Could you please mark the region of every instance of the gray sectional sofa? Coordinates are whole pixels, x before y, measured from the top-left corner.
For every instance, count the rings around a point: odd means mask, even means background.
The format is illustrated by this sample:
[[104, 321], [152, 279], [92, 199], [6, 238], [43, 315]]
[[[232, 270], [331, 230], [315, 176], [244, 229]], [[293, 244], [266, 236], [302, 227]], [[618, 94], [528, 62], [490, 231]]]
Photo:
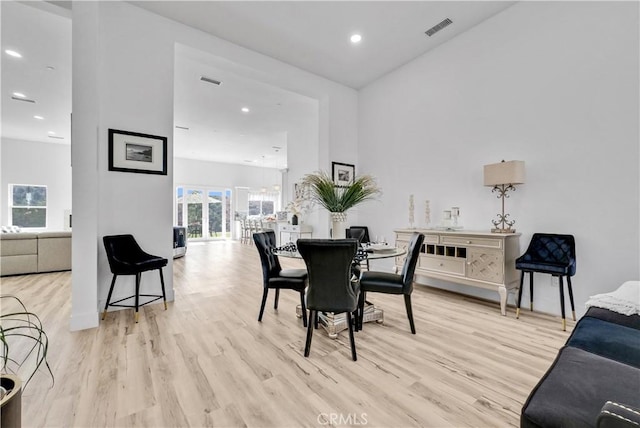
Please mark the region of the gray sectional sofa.
[[71, 270], [71, 231], [62, 231], [61, 232], [15, 233], [6, 233], [0, 234], [0, 276]]
[[531, 393], [522, 409], [521, 418], [521, 427], [533, 428], [548, 427], [638, 427], [640, 423], [640, 314], [626, 315], [599, 307], [590, 307], [584, 317], [578, 322], [566, 344], [560, 351], [552, 365]]

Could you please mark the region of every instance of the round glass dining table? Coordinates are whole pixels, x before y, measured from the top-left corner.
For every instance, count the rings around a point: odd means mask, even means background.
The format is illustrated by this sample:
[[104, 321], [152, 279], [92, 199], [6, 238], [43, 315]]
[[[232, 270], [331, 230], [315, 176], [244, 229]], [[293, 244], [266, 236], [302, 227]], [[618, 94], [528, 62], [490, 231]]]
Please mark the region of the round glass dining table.
[[[320, 324], [327, 332], [330, 338], [336, 339], [339, 332], [348, 328], [345, 314], [320, 313], [318, 319]], [[359, 262], [362, 263], [366, 261], [396, 257], [406, 254], [406, 250], [401, 248], [389, 247], [380, 249], [370, 249], [366, 250], [367, 255], [366, 259], [360, 259]], [[368, 322], [375, 321], [379, 323], [383, 323], [384, 317], [383, 310], [366, 301], [365, 304], [363, 322]], [[299, 259], [303, 259], [297, 250], [279, 249], [275, 249], [274, 254], [279, 256]], [[301, 308], [299, 304], [296, 308], [296, 313], [299, 318], [303, 316]], [[397, 274], [397, 264], [394, 268]]]

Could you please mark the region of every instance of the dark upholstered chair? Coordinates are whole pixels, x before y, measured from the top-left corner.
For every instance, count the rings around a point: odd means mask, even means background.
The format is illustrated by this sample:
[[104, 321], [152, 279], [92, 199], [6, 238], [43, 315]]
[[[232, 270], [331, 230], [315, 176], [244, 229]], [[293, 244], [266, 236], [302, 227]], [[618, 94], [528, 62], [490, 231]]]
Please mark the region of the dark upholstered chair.
[[352, 226], [347, 229], [345, 234], [346, 238], [354, 238], [358, 239], [359, 243], [361, 244], [370, 242], [369, 232], [367, 226]]
[[[353, 238], [358, 240], [359, 245], [366, 244], [370, 242], [369, 240], [368, 229], [366, 226], [353, 226], [346, 229], [345, 232], [345, 238]], [[369, 261], [366, 257], [358, 259], [357, 256], [352, 266], [352, 271], [355, 276], [359, 278], [361, 273], [362, 267], [363, 262], [367, 270], [370, 268]], [[363, 255], [366, 256], [366, 253]]]
[[303, 323], [306, 327], [305, 291], [307, 284], [307, 273], [305, 269], [282, 269], [278, 257], [273, 252], [276, 247], [275, 231], [270, 230], [262, 232], [254, 233], [253, 238], [255, 245], [260, 257], [263, 275], [263, 295], [258, 319], [261, 323], [266, 303], [269, 289], [275, 289], [275, 293], [274, 309], [278, 310], [279, 293], [281, 289], [289, 289], [297, 291], [300, 295]]
[[318, 312], [346, 313], [353, 361], [357, 360], [354, 337], [354, 328], [355, 318], [351, 315], [358, 309], [358, 281], [352, 281], [351, 268], [352, 261], [356, 253], [358, 244], [356, 239], [339, 239], [335, 240], [313, 239], [298, 239], [297, 244], [298, 250], [306, 264], [309, 277], [309, 287], [307, 293], [307, 304], [309, 311], [309, 319], [307, 325], [307, 335], [304, 356], [308, 358], [314, 327], [317, 323]]
[[415, 270], [425, 236], [422, 234], [414, 232], [411, 237], [407, 251], [407, 256], [404, 263], [402, 271], [399, 275], [391, 273], [383, 272], [369, 271], [363, 272], [360, 278], [360, 284], [361, 290], [358, 314], [359, 314], [358, 329], [362, 329], [366, 293], [370, 292], [374, 292], [390, 294], [404, 295], [405, 304], [412, 334], [416, 333], [413, 317], [411, 301], [411, 294], [413, 290], [413, 282]]
[[573, 320], [576, 320], [571, 278], [576, 271], [575, 241], [573, 235], [567, 235], [535, 233], [525, 253], [515, 261], [516, 269], [521, 270], [521, 275], [516, 314], [516, 318], [519, 318], [525, 272], [529, 273], [530, 287], [530, 309], [533, 310], [533, 276], [534, 272], [549, 274], [559, 278], [559, 288], [563, 330], [566, 330], [563, 277], [566, 275]]
[[[162, 270], [168, 263], [168, 259], [149, 254], [142, 250], [132, 235], [128, 234], [125, 235], [118, 235], [104, 236], [103, 240], [110, 269], [113, 275], [109, 291], [102, 318], [104, 320], [109, 306], [124, 307], [130, 307], [135, 309], [135, 321], [137, 324], [139, 317], [139, 307], [163, 298], [165, 311], [167, 308], [164, 279]], [[114, 302], [110, 302], [116, 279], [120, 275], [135, 275], [135, 295], [118, 300]], [[140, 294], [140, 285], [142, 272], [155, 270], [159, 270], [162, 290], [162, 295]], [[134, 305], [121, 304], [119, 303], [134, 297]], [[141, 304], [140, 305], [139, 300], [140, 296], [153, 298]]]

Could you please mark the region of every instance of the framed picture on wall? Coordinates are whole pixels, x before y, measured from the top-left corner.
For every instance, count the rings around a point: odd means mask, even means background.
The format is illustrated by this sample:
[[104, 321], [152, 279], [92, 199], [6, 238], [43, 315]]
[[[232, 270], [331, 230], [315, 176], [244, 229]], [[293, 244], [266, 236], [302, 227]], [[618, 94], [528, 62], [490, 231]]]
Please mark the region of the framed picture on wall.
[[353, 184], [355, 175], [355, 167], [354, 165], [336, 162], [332, 162], [332, 178], [336, 186], [348, 186]]
[[157, 136], [133, 132], [111, 129], [108, 130], [109, 139], [108, 144], [109, 154], [109, 171], [113, 171], [167, 175], [167, 137]]

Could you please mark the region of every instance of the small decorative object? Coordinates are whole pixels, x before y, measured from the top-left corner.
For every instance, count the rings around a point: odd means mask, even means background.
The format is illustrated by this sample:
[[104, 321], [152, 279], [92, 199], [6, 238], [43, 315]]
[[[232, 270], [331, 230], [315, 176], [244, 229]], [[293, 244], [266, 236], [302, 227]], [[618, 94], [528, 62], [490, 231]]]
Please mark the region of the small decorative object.
[[291, 225], [297, 225], [299, 221], [301, 216], [306, 212], [309, 207], [309, 200], [301, 197], [289, 202], [286, 208], [292, 215], [291, 220]]
[[492, 193], [497, 192], [502, 205], [502, 213], [497, 215], [497, 220], [492, 220], [494, 227], [491, 231], [495, 233], [512, 233], [516, 231], [512, 226], [515, 224], [515, 220], [508, 220], [509, 214], [505, 214], [504, 200], [510, 196], [506, 192], [516, 190], [514, 184], [525, 184], [525, 172], [524, 161], [510, 161], [506, 162], [503, 160], [502, 162], [484, 166], [484, 186], [492, 187]]
[[449, 210], [444, 210], [443, 213], [442, 227], [447, 228], [449, 228], [451, 225], [451, 211]]
[[346, 186], [337, 185], [332, 178], [325, 172], [319, 171], [314, 173], [305, 175], [303, 183], [309, 185], [310, 191], [310, 202], [317, 203], [330, 212], [332, 219], [332, 238], [337, 239], [345, 237], [345, 233], [346, 211], [351, 208], [365, 201], [376, 198], [381, 193], [373, 177], [369, 175], [365, 175], [358, 177], [353, 177], [352, 183]]
[[431, 221], [431, 216], [430, 218], [431, 213], [430, 208], [430, 202], [429, 200], [425, 200], [425, 226], [428, 227]]
[[409, 197], [409, 228], [411, 229], [415, 228], [414, 223], [414, 208], [415, 210], [414, 203], [414, 196], [412, 193]]
[[108, 143], [109, 171], [113, 171], [167, 175], [167, 138], [165, 137], [112, 129], [108, 129]]
[[336, 186], [349, 186], [354, 183], [355, 175], [355, 167], [354, 165], [336, 162], [332, 162], [332, 178]]
[[458, 220], [460, 215], [460, 208], [458, 207], [452, 207], [451, 210], [451, 216], [453, 220], [452, 228], [456, 229], [460, 229], [462, 228], [459, 224]]

